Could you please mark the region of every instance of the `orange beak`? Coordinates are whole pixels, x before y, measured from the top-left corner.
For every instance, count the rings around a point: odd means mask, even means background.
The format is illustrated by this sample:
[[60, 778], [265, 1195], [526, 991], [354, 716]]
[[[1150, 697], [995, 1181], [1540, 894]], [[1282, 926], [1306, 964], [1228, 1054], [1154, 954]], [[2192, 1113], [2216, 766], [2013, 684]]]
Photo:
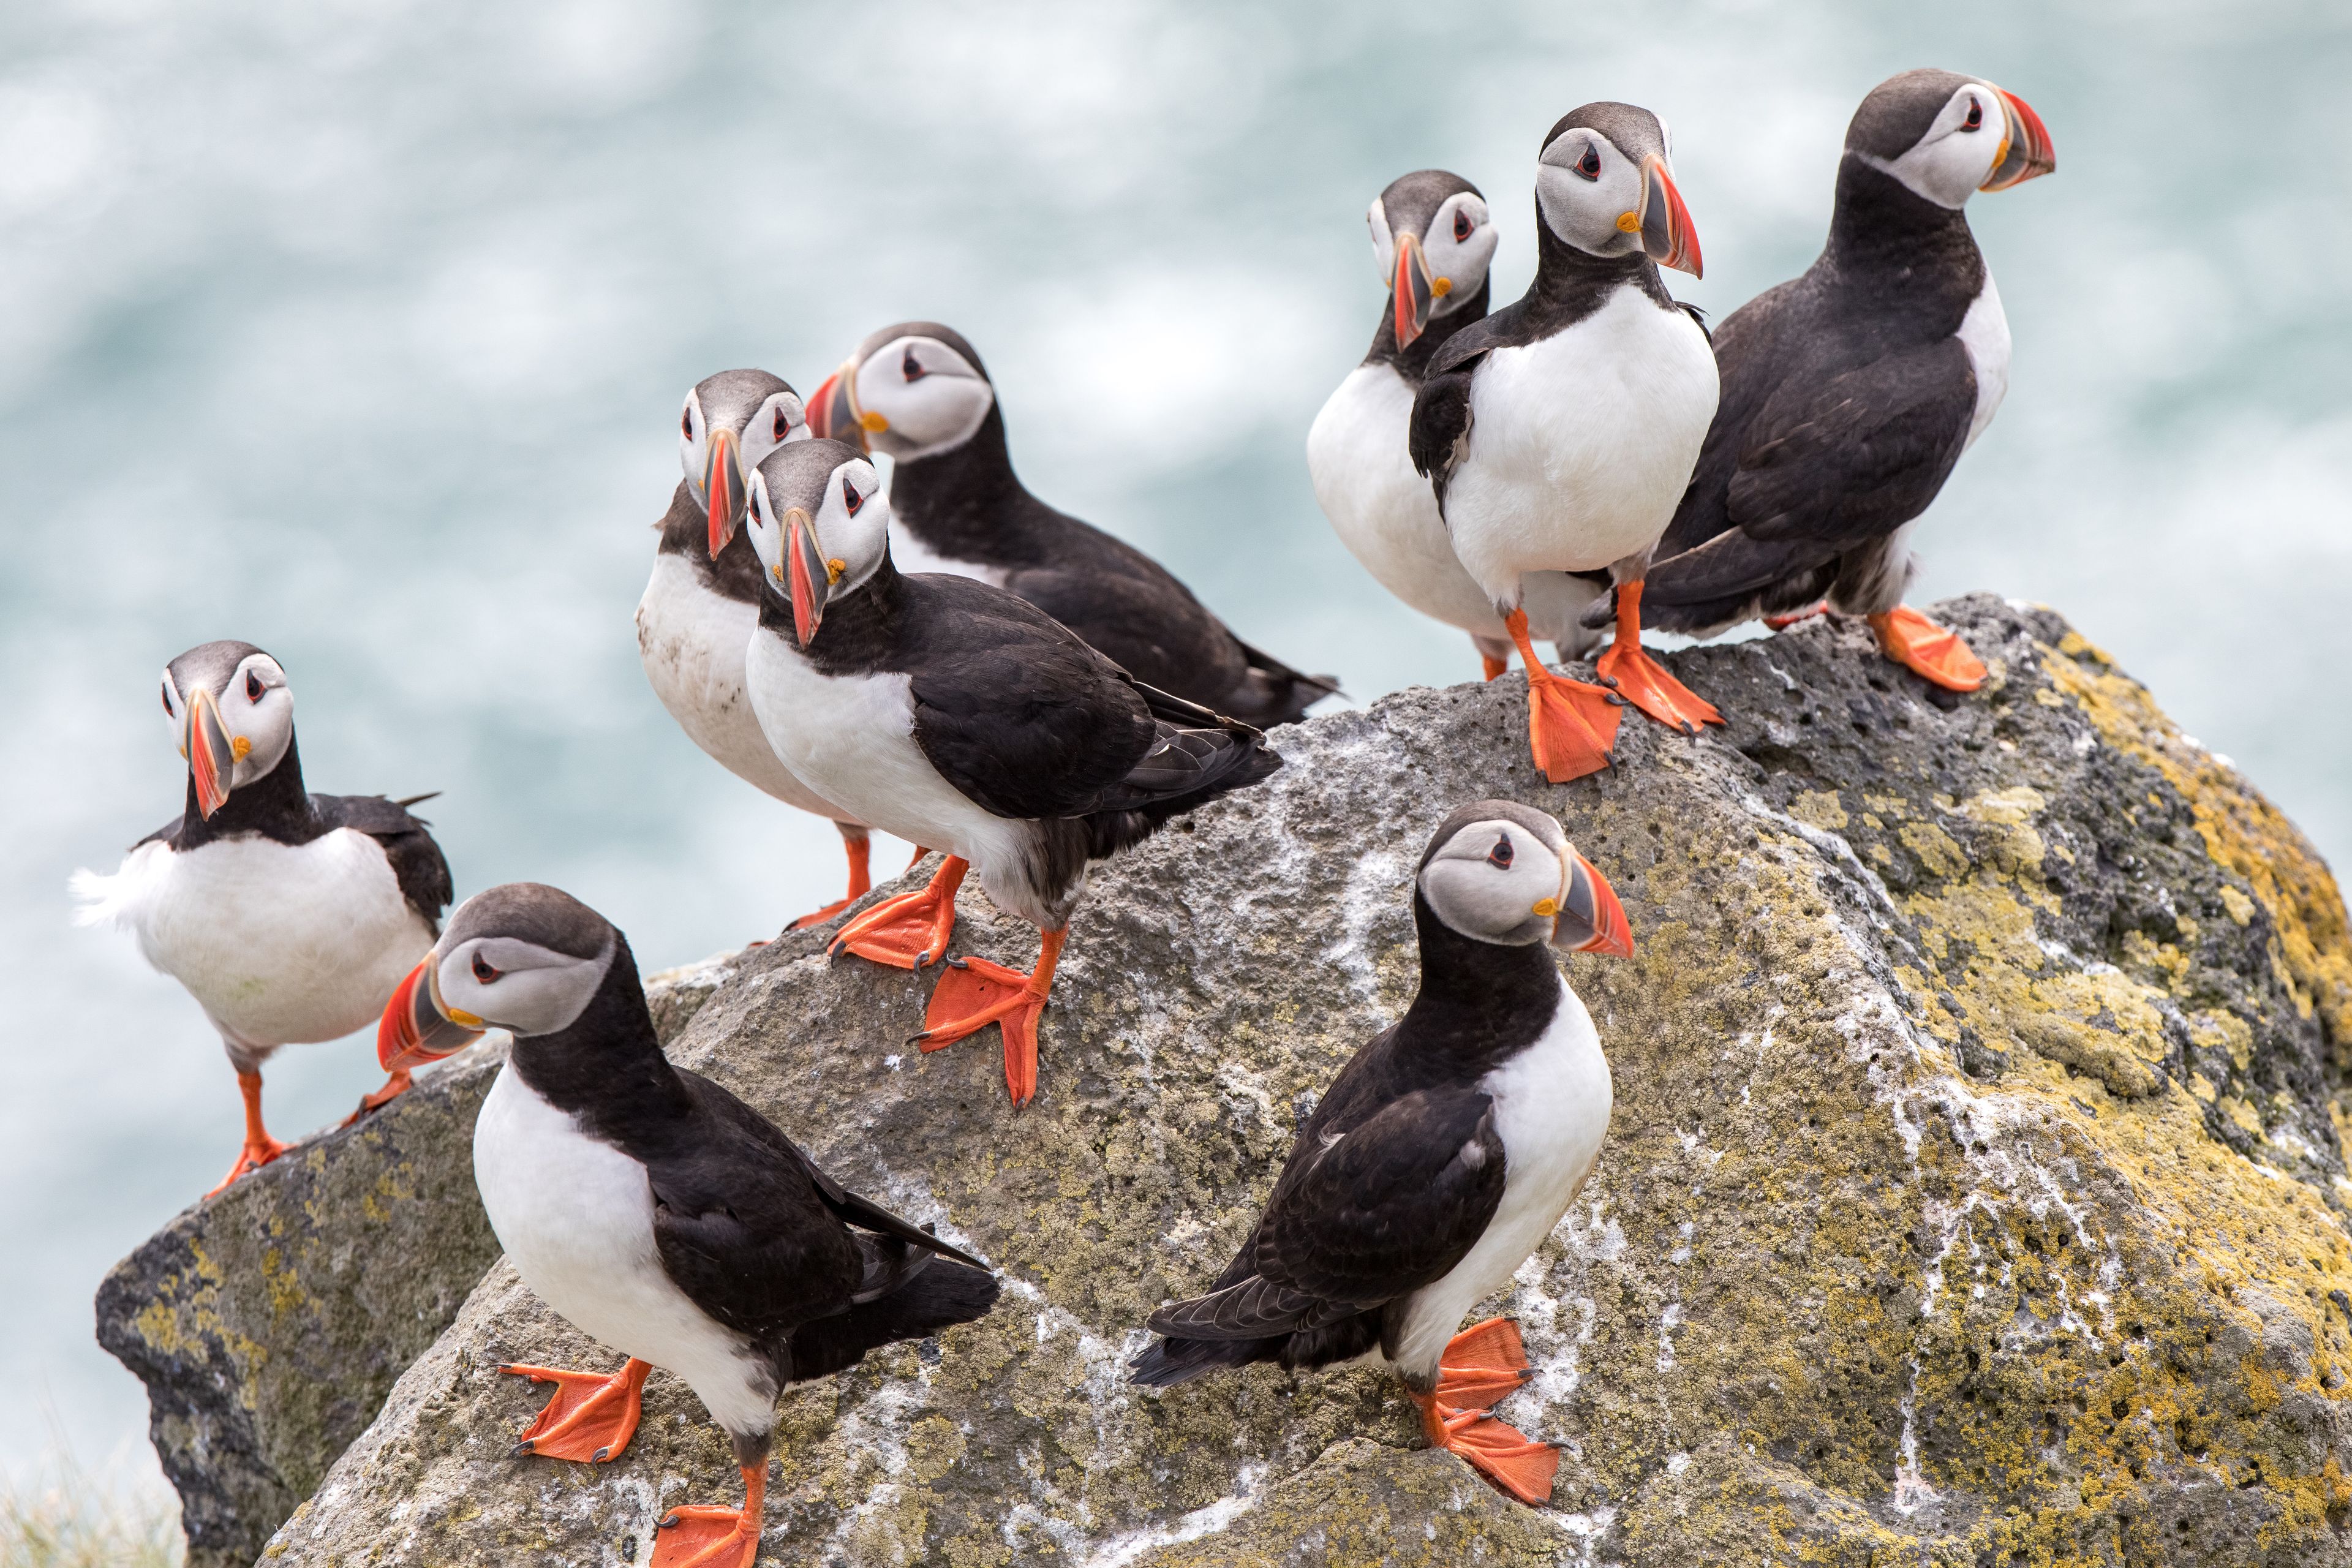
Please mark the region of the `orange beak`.
[[739, 438], [731, 429], [716, 426], [709, 431], [704, 480], [708, 509], [708, 542], [710, 557], [716, 559], [734, 536], [742, 515], [744, 501], [738, 460]]
[[826, 595], [814, 588], [817, 579], [824, 578], [831, 587], [830, 574], [818, 550], [811, 518], [806, 511], [794, 506], [785, 512], [785, 554], [789, 590], [796, 636], [804, 648], [815, 635], [822, 619]]
[[1606, 879], [1580, 854], [1571, 851], [1572, 861], [1566, 894], [1555, 921], [1552, 944], [1570, 951], [1597, 952], [1621, 958], [1632, 958], [1634, 949], [1629, 923], [1618, 898]]
[[450, 1020], [438, 1005], [433, 975], [434, 956], [430, 954], [398, 984], [380, 1019], [377, 1042], [380, 1064], [386, 1072], [405, 1070], [444, 1058], [470, 1045], [485, 1032]]
[[188, 731], [185, 748], [201, 817], [209, 818], [226, 804], [232, 788], [236, 753], [212, 691], [199, 685], [190, 698]]
[[2004, 190], [2055, 170], [2054, 143], [2040, 116], [2021, 99], [2003, 89], [1994, 89], [2003, 103], [2007, 134], [2002, 155], [1997, 160], [1993, 171], [1979, 189], [1986, 192]]
[[1395, 265], [1391, 280], [1394, 331], [1399, 350], [1409, 347], [1425, 330], [1436, 299], [1423, 247], [1415, 236], [1409, 232], [1397, 235]]
[[808, 429], [815, 439], [837, 439], [856, 445], [863, 451], [872, 451], [866, 427], [854, 403], [853, 384], [857, 364], [853, 359], [826, 379], [804, 406]]
[[1645, 163], [1641, 232], [1644, 252], [1660, 267], [1685, 271], [1696, 278], [1703, 277], [1703, 262], [1699, 244], [1685, 205], [1661, 156], [1654, 154]]

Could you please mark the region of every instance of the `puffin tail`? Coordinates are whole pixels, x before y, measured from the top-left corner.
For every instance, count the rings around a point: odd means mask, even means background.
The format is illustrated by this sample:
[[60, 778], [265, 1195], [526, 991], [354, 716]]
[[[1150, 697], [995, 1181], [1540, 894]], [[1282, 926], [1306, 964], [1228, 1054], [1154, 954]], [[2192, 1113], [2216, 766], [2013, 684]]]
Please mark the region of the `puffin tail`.
[[835, 1373], [857, 1363], [866, 1352], [888, 1343], [926, 1338], [949, 1326], [983, 1318], [1001, 1296], [1001, 1284], [992, 1273], [935, 1257], [898, 1291], [835, 1315], [803, 1324], [791, 1335], [791, 1381], [802, 1381]]
[[1265, 1341], [1211, 1341], [1158, 1338], [1129, 1364], [1129, 1384], [1162, 1389], [1181, 1384], [1222, 1368], [1237, 1368], [1259, 1361], [1277, 1359]]
[[1224, 707], [1232, 716], [1261, 728], [1300, 721], [1314, 703], [1341, 692], [1338, 676], [1304, 674], [1253, 646], [1235, 638], [1249, 668], [1244, 682], [1228, 695]]

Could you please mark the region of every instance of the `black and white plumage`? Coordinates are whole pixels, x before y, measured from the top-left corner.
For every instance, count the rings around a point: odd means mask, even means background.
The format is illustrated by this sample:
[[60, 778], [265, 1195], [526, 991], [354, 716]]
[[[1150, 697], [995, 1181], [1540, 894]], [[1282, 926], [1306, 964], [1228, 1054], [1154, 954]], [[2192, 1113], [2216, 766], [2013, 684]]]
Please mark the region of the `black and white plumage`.
[[778, 446], [809, 437], [802, 402], [788, 383], [761, 370], [719, 372], [689, 391], [680, 419], [681, 480], [658, 527], [660, 538], [652, 574], [635, 616], [642, 665], [658, 698], [691, 740], [729, 771], [779, 801], [835, 821], [850, 862], [846, 898], [793, 922], [796, 926], [822, 921], [869, 889], [867, 826], [795, 777], [766, 743], [743, 689], [743, 657], [757, 618], [761, 569], [740, 529], [749, 468]]
[[[268, 653], [244, 642], [215, 640], [181, 653], [163, 671], [161, 701], [175, 743], [188, 762], [186, 802], [181, 817], [138, 842], [111, 877], [82, 870], [72, 880], [80, 924], [110, 923], [132, 932], [150, 964], [183, 984], [218, 1033], [244, 1091], [247, 1131], [242, 1152], [222, 1185], [274, 1158], [287, 1147], [268, 1135], [260, 1116], [260, 1066], [282, 1046], [333, 1040], [367, 1026], [406, 970], [431, 946], [452, 893], [450, 871], [426, 825], [393, 799], [307, 794], [295, 734], [292, 692], [284, 669]], [[400, 1078], [362, 1104], [370, 1110], [407, 1086]]]
[[1160, 1336], [1133, 1364], [1135, 1382], [1162, 1387], [1256, 1361], [1309, 1369], [1376, 1352], [1394, 1366], [1425, 1413], [1430, 1436], [1529, 1502], [1547, 1496], [1554, 1458], [1498, 1423], [1457, 1418], [1490, 1405], [1525, 1373], [1515, 1333], [1490, 1323], [1460, 1337], [1469, 1353], [1448, 1354], [1465, 1310], [1501, 1286], [1554, 1227], [1595, 1163], [1612, 1104], [1609, 1068], [1587, 1010], [1556, 969], [1548, 946], [1630, 956], [1632, 937], [1613, 892], [1545, 814], [1492, 799], [1457, 809], [1436, 829], [1417, 870], [1413, 906], [1423, 963], [1420, 989], [1404, 1017], [1358, 1050], [1304, 1124], [1260, 1220], [1208, 1294], [1160, 1309], [1149, 1324]]
[[[614, 1458], [635, 1426], [639, 1363], [664, 1368], [686, 1380], [731, 1439], [749, 1492], [744, 1510], [682, 1510], [664, 1529], [655, 1560], [749, 1564], [760, 1536], [760, 1485], [781, 1388], [852, 1366], [870, 1349], [983, 1317], [1000, 1289], [982, 1261], [836, 1183], [766, 1118], [710, 1080], [669, 1064], [661, 1052], [626, 938], [595, 912], [554, 888], [512, 883], [470, 899], [383, 1012], [378, 1047], [388, 1068], [412, 1067], [449, 1054], [487, 1027], [511, 1029], [515, 1045], [481, 1108], [475, 1133], [475, 1170], [486, 1212], [505, 1252], [533, 1293], [582, 1331], [632, 1358], [632, 1367], [600, 1382], [618, 1392], [579, 1422], [598, 1447], [577, 1458]], [[525, 1451], [542, 1452], [541, 1434], [558, 1418], [526, 1435]], [[551, 1381], [587, 1375], [527, 1369]]]
[[836, 948], [913, 969], [945, 957], [955, 889], [969, 866], [993, 901], [1046, 933], [1037, 972], [1026, 975], [977, 960], [960, 961], [933, 996], [924, 1043], [942, 1045], [1001, 1017], [1005, 1024], [1008, 1079], [1017, 1101], [1034, 1089], [1034, 1022], [1088, 864], [1139, 841], [1170, 818], [1270, 774], [1281, 762], [1253, 728], [1150, 688], [1024, 598], [964, 576], [899, 573], [892, 560], [888, 509], [872, 464], [853, 447], [822, 440], [779, 448], [752, 477], [749, 531], [767, 574], [766, 595], [747, 662], [749, 689], [767, 737], [790, 768], [879, 828], [946, 851], [949, 858], [929, 888], [861, 913], [836, 937]]
[[[1664, 290], [1659, 265], [1699, 270], [1697, 241], [1672, 178], [1665, 129], [1647, 110], [1595, 102], [1565, 115], [1548, 135], [1537, 166], [1538, 269], [1526, 297], [1455, 334], [1435, 355], [1413, 406], [1410, 449], [1416, 468], [1430, 477], [1459, 561], [1506, 616], [1529, 666], [1532, 742], [1540, 765], [1557, 781], [1607, 766], [1617, 721], [1611, 690], [1544, 673], [1525, 643], [1524, 577], [1534, 571], [1603, 574], [1617, 583], [1638, 582], [1686, 483], [1715, 407], [1717, 379], [1703, 328]], [[1600, 668], [1603, 679], [1654, 719], [1689, 730], [1718, 717], [1641, 652], [1636, 594]]]
[[[1721, 321], [1715, 340], [1724, 394], [1695, 471], [1649, 577], [1644, 604], [1654, 625], [1705, 635], [1752, 617], [1790, 615], [1823, 601], [1844, 613], [1894, 618], [1914, 570], [1907, 531], [1994, 415], [2007, 386], [2011, 338], [1997, 289], [1966, 221], [1965, 202], [1978, 190], [2001, 190], [2054, 168], [2054, 149], [2037, 114], [2021, 100], [1983, 80], [1938, 70], [1912, 70], [1888, 79], [1865, 98], [1846, 132], [1827, 244], [1804, 275], [1767, 290]], [[1956, 647], [1906, 661], [1929, 679], [1966, 690], [1982, 678], [1982, 667]], [[1897, 658], [1916, 628], [1887, 626], [1880, 633]]]
[[872, 333], [811, 401], [812, 429], [893, 458], [890, 499], [903, 571], [965, 575], [1010, 592], [1038, 606], [1143, 682], [1261, 728], [1294, 721], [1338, 687], [1332, 677], [1304, 675], [1237, 637], [1165, 568], [1135, 548], [1041, 501], [1013, 472], [996, 393], [976, 353], [961, 334], [940, 323], [908, 321]]
[[[1377, 266], [1389, 292], [1367, 355], [1325, 403], [1307, 434], [1308, 466], [1319, 505], [1344, 545], [1382, 586], [1411, 608], [1469, 633], [1492, 679], [1507, 665], [1511, 645], [1501, 612], [1458, 561], [1428, 481], [1414, 469], [1407, 446], [1414, 396], [1433, 357], [1456, 332], [1486, 317], [1491, 294], [1488, 269], [1498, 236], [1486, 205], [1475, 184], [1444, 170], [1423, 170], [1399, 177], [1372, 202], [1367, 216]], [[1600, 592], [1599, 584], [1557, 573], [1530, 573], [1522, 581], [1533, 635], [1556, 643], [1562, 660], [1582, 657], [1599, 639], [1580, 626], [1579, 616]]]

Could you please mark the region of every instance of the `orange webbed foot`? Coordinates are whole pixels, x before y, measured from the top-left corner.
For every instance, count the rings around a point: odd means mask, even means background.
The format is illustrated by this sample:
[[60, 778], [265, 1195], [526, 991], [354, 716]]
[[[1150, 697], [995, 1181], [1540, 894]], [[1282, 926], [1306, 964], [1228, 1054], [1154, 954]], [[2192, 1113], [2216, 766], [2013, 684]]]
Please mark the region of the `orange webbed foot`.
[[557, 1385], [556, 1393], [531, 1425], [520, 1435], [513, 1457], [536, 1456], [587, 1463], [604, 1462], [619, 1456], [630, 1442], [640, 1418], [643, 1389], [651, 1364], [632, 1357], [618, 1373], [607, 1375], [520, 1364], [500, 1365], [500, 1372]]
[[293, 1146], [265, 1134], [258, 1140], [248, 1138], [236, 1159], [222, 1180], [205, 1194], [207, 1197], [217, 1194], [243, 1177], [285, 1155]]
[[712, 1506], [688, 1506], [671, 1510], [657, 1523], [650, 1568], [750, 1568], [756, 1559], [760, 1540], [766, 1466], [743, 1466], [747, 1500], [741, 1510]]
[[944, 958], [955, 921], [955, 894], [969, 866], [965, 860], [950, 856], [924, 889], [884, 900], [846, 923], [833, 940], [828, 954], [836, 957], [845, 952], [897, 967], [916, 969]]
[[410, 1070], [403, 1069], [391, 1073], [384, 1086], [362, 1098], [358, 1106], [340, 1125], [348, 1127], [385, 1106], [414, 1087]]
[[1637, 639], [1630, 642], [1621, 636], [1599, 658], [1596, 670], [1633, 705], [1654, 721], [1694, 736], [1704, 723], [1724, 724], [1718, 710], [1694, 693], [1645, 652]]
[[1037, 969], [1028, 974], [983, 959], [971, 958], [950, 961], [926, 1009], [925, 1029], [909, 1039], [927, 1052], [940, 1049], [995, 1022], [1002, 1027], [1006, 1083], [1014, 1106], [1024, 1104], [1035, 1094], [1038, 1056], [1037, 1024], [1046, 1001], [1065, 931], [1044, 932]]
[[1531, 1507], [1548, 1502], [1559, 1459], [1556, 1446], [1536, 1441], [1486, 1413], [1496, 1402], [1521, 1385], [1531, 1373], [1517, 1326], [1507, 1319], [1490, 1319], [1454, 1337], [1442, 1357], [1437, 1385], [1430, 1395], [1414, 1395], [1431, 1445], [1456, 1453], [1498, 1489]]
[[1987, 678], [1987, 668], [1958, 635], [1908, 606], [1899, 606], [1892, 612], [1867, 616], [1885, 655], [1936, 685], [1953, 691], [1969, 692], [1977, 689]]
[[1557, 675], [1545, 668], [1533, 648], [1524, 611], [1513, 611], [1505, 620], [1520, 652], [1528, 679], [1529, 740], [1534, 760], [1549, 779], [1558, 784], [1609, 767], [1623, 700], [1606, 688]]

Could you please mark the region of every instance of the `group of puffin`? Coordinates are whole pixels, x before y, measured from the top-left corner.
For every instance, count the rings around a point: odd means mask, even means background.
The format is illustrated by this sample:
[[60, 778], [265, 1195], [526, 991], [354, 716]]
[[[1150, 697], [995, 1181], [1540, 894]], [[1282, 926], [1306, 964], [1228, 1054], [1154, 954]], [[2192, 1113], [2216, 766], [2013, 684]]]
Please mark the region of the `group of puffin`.
[[[1368, 214], [1386, 298], [1369, 353], [1316, 418], [1307, 447], [1318, 498], [1344, 542], [1399, 599], [1471, 635], [1491, 680], [1521, 653], [1535, 760], [1556, 781], [1607, 767], [1622, 707], [1693, 734], [1720, 715], [1642, 651], [1643, 624], [1695, 633], [1832, 610], [1866, 616], [1887, 657], [1948, 690], [1973, 689], [1985, 670], [1958, 637], [1905, 606], [1909, 531], [2005, 391], [2009, 333], [1964, 204], [2054, 168], [2050, 135], [2024, 101], [1980, 79], [1915, 69], [1874, 88], [1847, 130], [1828, 243], [1813, 267], [1706, 329], [1659, 271], [1702, 267], [1663, 121], [1640, 107], [1600, 101], [1568, 113], [1545, 137], [1536, 167], [1538, 271], [1521, 300], [1488, 312], [1495, 224], [1476, 186], [1439, 170], [1397, 179]], [[762, 370], [723, 371], [688, 392], [678, 427], [682, 469], [636, 621], [645, 671], [693, 741], [767, 795], [835, 822], [849, 851], [845, 898], [793, 923], [834, 921], [870, 890], [866, 835], [878, 827], [940, 857], [925, 886], [858, 910], [831, 933], [830, 952], [940, 975], [916, 1039], [929, 1050], [997, 1024], [1013, 1103], [1036, 1092], [1038, 1019], [1088, 866], [1283, 765], [1264, 735], [1337, 689], [1246, 644], [1149, 556], [1034, 497], [1013, 472], [996, 390], [970, 342], [940, 323], [908, 321], [870, 334], [809, 399]], [[656, 1534], [659, 1568], [743, 1568], [755, 1559], [777, 1391], [989, 1311], [1000, 1287], [982, 1260], [839, 1184], [751, 1107], [662, 1056], [626, 938], [559, 889], [513, 883], [472, 897], [446, 923], [451, 873], [411, 801], [305, 793], [285, 668], [247, 643], [211, 642], [170, 662], [160, 700], [188, 772], [184, 811], [106, 877], [79, 874], [84, 921], [113, 920], [204, 1005], [238, 1073], [247, 1132], [224, 1185], [284, 1153], [261, 1120], [259, 1066], [276, 1049], [376, 1023], [386, 1082], [354, 1119], [405, 1089], [409, 1073], [499, 1028], [514, 1041], [476, 1126], [475, 1173], [490, 1222], [527, 1284], [561, 1315], [629, 1358], [614, 1374], [507, 1367], [557, 1388], [516, 1452], [598, 1463], [629, 1443], [651, 1366], [684, 1378], [735, 1444], [744, 1506], [674, 1510]], [[1431, 1440], [1528, 1504], [1548, 1499], [1558, 1455], [1487, 1414], [1530, 1370], [1507, 1319], [1455, 1331], [1549, 1234], [1596, 1161], [1610, 1117], [1611, 1075], [1592, 1023], [1548, 949], [1631, 956], [1632, 932], [1610, 885], [1545, 812], [1484, 799], [1443, 817], [1412, 879], [1422, 981], [1408, 1012], [1357, 1051], [1307, 1119], [1255, 1227], [1208, 1293], [1153, 1313], [1133, 1380], [1160, 1387], [1257, 1361], [1306, 1369], [1377, 1354], [1402, 1376]], [[972, 873], [992, 901], [1040, 928], [1031, 970], [951, 953], [958, 888]], [[1580, 658], [1614, 625], [1591, 681], [1545, 668], [1533, 639]]]

